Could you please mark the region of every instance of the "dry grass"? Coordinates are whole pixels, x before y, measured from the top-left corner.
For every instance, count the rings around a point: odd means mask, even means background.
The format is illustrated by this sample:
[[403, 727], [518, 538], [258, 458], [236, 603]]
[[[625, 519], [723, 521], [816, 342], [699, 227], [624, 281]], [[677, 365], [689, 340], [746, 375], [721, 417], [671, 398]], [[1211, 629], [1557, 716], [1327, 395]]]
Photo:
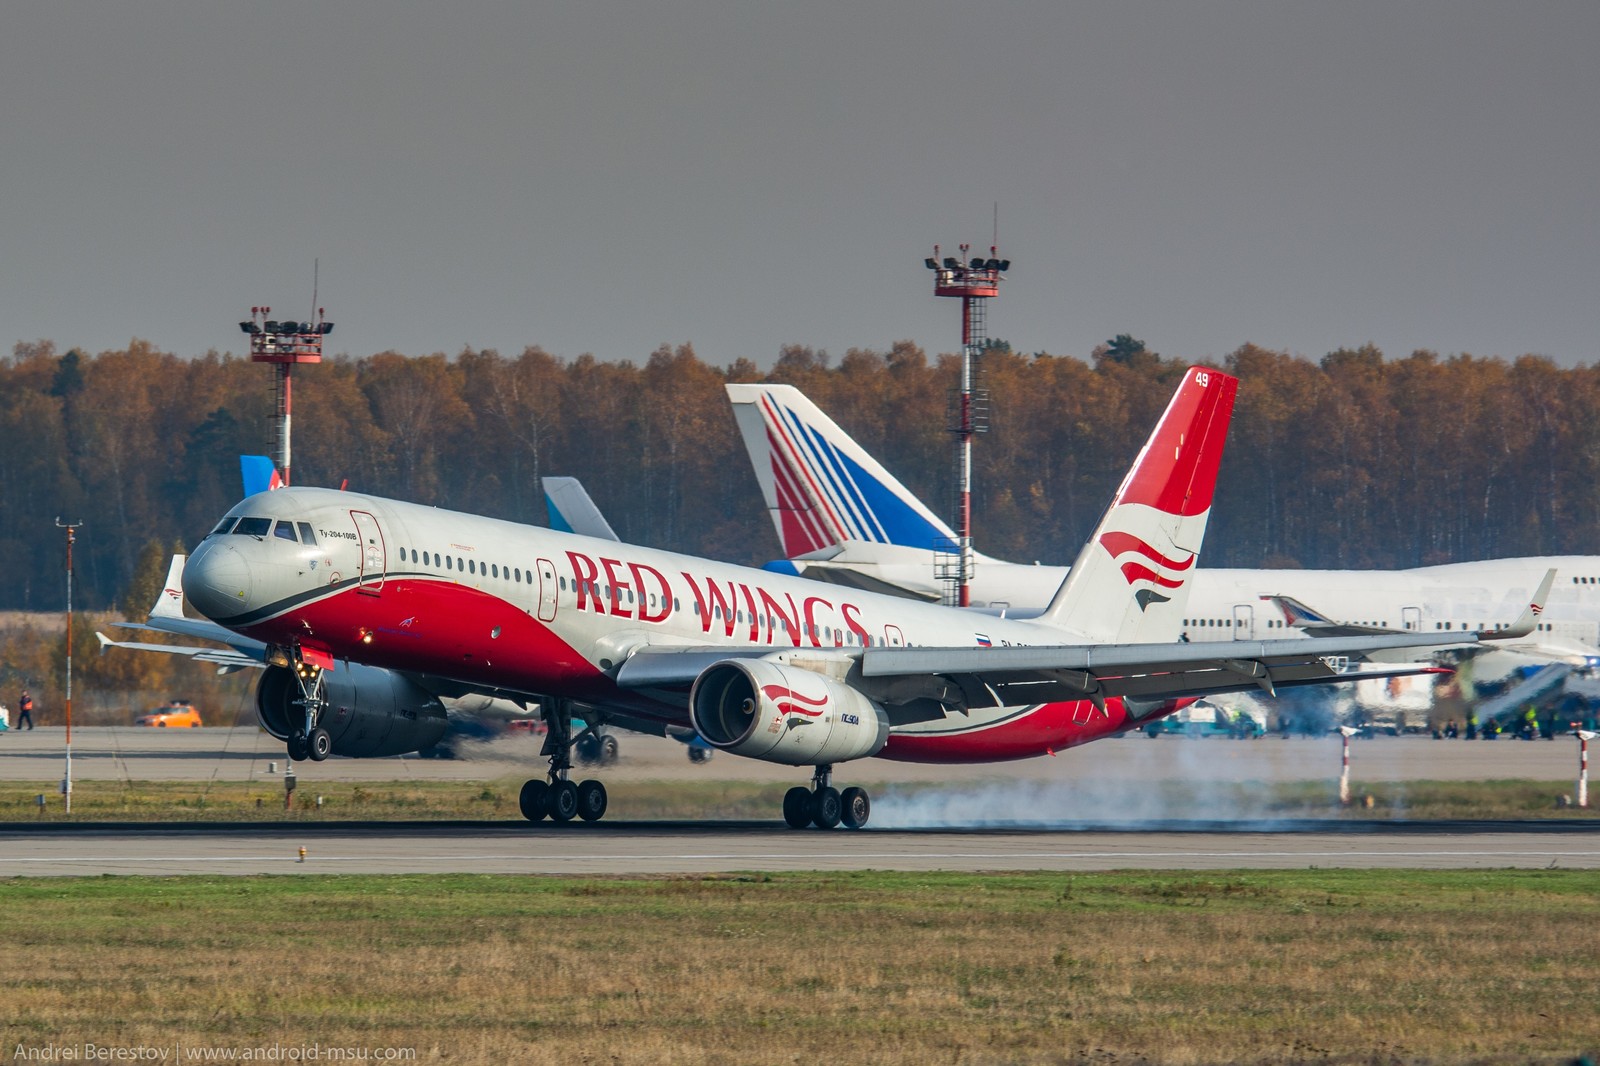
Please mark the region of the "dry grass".
[[[205, 782], [79, 781], [74, 784], [72, 821], [161, 821], [348, 820], [518, 819], [517, 799], [524, 777], [472, 782], [425, 779], [366, 783], [303, 781], [295, 794], [295, 809], [286, 815], [282, 777], [262, 777], [253, 782]], [[1600, 808], [1557, 808], [1555, 801], [1562, 786], [1533, 781], [1405, 782], [1371, 787], [1374, 803], [1342, 810], [1331, 803], [1330, 789], [1324, 782], [1236, 785], [1166, 781], [1140, 787], [1146, 802], [1153, 789], [1164, 797], [1160, 805], [1199, 818], [1254, 820], [1263, 818], [1434, 819], [1597, 819]], [[613, 819], [777, 819], [786, 785], [731, 781], [660, 781], [615, 779], [607, 781]], [[42, 782], [0, 782], [0, 821], [65, 821], [56, 781]], [[892, 793], [906, 798], [938, 788], [932, 785], [896, 785]], [[1205, 804], [1189, 798], [1201, 788]], [[47, 804], [41, 811], [35, 799], [43, 793]]]
[[1600, 1015], [1594, 1011], [1598, 885], [1592, 873], [1343, 873], [987, 875], [860, 874], [606, 880], [461, 876], [40, 880], [1, 883], [0, 941], [8, 945], [0, 990], [8, 1011], [3, 1052], [53, 1042], [246, 1047], [270, 1043], [417, 1048], [419, 1062], [877, 1063], [1556, 1062], [1600, 1046]]

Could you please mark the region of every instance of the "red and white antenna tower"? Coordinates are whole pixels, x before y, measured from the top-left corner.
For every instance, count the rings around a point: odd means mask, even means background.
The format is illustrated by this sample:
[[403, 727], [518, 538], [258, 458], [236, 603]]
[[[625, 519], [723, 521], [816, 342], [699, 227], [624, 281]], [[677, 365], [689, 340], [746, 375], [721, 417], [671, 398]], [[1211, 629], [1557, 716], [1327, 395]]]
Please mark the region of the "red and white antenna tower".
[[251, 361], [276, 365], [275, 410], [277, 426], [277, 449], [274, 459], [285, 487], [291, 483], [291, 444], [292, 370], [295, 365], [321, 363], [324, 338], [333, 331], [333, 323], [325, 320], [325, 310], [318, 307], [316, 322], [270, 319], [271, 307], [251, 307], [251, 320], [239, 322], [241, 330], [250, 337]]
[[925, 266], [935, 274], [935, 296], [962, 299], [962, 368], [960, 388], [951, 431], [957, 435], [957, 511], [955, 523], [958, 537], [953, 565], [942, 568], [939, 576], [955, 586], [954, 602], [961, 607], [970, 606], [970, 585], [973, 573], [971, 485], [972, 481], [972, 444], [975, 434], [987, 431], [987, 395], [979, 386], [981, 358], [986, 345], [986, 300], [997, 296], [999, 283], [1011, 262], [997, 258], [997, 248], [991, 245], [988, 258], [969, 257], [970, 245], [961, 244], [959, 257], [941, 257], [939, 245], [935, 245], [933, 257], [924, 259]]

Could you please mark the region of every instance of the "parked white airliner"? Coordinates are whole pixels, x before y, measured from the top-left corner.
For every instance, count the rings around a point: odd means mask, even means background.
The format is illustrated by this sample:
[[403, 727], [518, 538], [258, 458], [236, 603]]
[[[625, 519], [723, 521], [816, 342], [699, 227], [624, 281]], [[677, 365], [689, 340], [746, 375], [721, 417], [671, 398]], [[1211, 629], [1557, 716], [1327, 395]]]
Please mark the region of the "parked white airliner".
[[[1496, 647], [1582, 666], [1600, 655], [1600, 555], [1485, 560], [1393, 571], [1196, 569], [1181, 627], [1189, 640], [1199, 641], [1392, 632], [1437, 632], [1440, 645], [1455, 645], [1457, 636], [1515, 615], [1548, 570], [1556, 568], [1560, 576], [1533, 635]], [[953, 560], [956, 533], [793, 385], [731, 384], [725, 386], [767, 507], [789, 560], [768, 564], [768, 569], [935, 601], [946, 591], [940, 576]], [[971, 590], [972, 606], [1024, 616], [1043, 608], [1068, 571], [1066, 567], [1018, 564], [978, 555]], [[1167, 578], [1157, 574], [1150, 579], [1158, 589]]]

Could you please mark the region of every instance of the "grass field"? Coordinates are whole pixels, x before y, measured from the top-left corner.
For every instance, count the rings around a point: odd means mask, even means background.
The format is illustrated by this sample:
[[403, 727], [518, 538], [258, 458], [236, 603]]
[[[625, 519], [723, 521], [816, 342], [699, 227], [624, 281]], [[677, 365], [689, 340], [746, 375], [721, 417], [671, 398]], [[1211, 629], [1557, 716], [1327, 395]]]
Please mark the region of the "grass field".
[[[231, 820], [385, 820], [519, 818], [517, 799], [523, 777], [482, 782], [423, 780], [383, 782], [303, 782], [295, 793], [295, 808], [286, 814], [280, 777], [254, 782], [152, 782], [80, 781], [74, 784], [72, 820], [161, 821]], [[1191, 818], [1284, 817], [1343, 817], [1355, 819], [1592, 819], [1600, 817], [1600, 808], [1559, 808], [1555, 799], [1563, 788], [1550, 782], [1514, 781], [1437, 782], [1421, 781], [1372, 786], [1357, 795], [1357, 805], [1340, 810], [1327, 783], [1303, 782], [1272, 785], [1206, 783], [1197, 795], [1193, 785], [1172, 781], [1141, 785], [1140, 790], [1166, 793], [1160, 805]], [[714, 780], [669, 782], [628, 779], [608, 781], [611, 804], [609, 819], [777, 818], [786, 785]], [[0, 822], [66, 820], [55, 782], [0, 782]], [[875, 792], [875, 800], [891, 796], [914, 797], [938, 786], [902, 785]], [[1371, 808], [1358, 800], [1371, 795]]]
[[0, 996], [6, 1016], [0, 1061], [45, 1045], [254, 1049], [268, 1045], [415, 1049], [416, 1061], [463, 1063], [909, 1063], [1558, 1063], [1600, 1048], [1600, 1013], [1595, 1010], [1600, 882], [1591, 872], [1295, 872], [1221, 874], [965, 875], [860, 873], [616, 880], [466, 876], [14, 880], [2, 882]]

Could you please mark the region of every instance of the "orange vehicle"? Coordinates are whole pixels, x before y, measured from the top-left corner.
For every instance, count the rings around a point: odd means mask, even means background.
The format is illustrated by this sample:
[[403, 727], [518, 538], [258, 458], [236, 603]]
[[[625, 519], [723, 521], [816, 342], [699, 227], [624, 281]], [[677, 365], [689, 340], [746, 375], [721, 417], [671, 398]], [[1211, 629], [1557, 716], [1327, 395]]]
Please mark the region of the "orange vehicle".
[[199, 711], [187, 700], [173, 699], [136, 718], [135, 725], [154, 727], [200, 727], [202, 723]]

